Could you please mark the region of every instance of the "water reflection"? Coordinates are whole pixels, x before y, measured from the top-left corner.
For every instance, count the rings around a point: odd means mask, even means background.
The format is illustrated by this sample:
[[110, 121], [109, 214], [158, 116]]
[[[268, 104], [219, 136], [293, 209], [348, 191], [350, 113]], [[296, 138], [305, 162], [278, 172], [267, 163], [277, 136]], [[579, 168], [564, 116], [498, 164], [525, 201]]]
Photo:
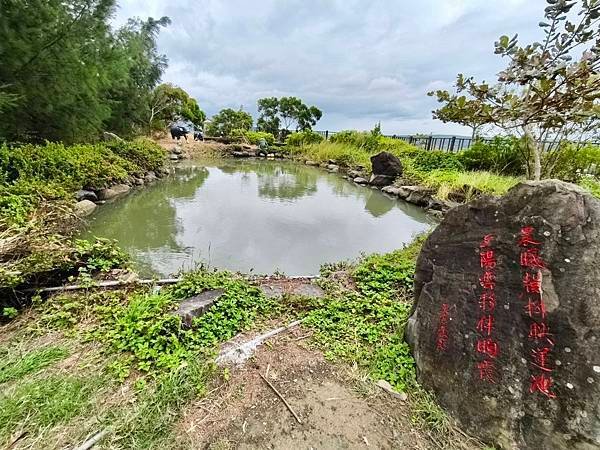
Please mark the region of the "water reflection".
[[208, 163], [203, 167], [189, 165], [180, 167], [175, 176], [144, 189], [112, 204], [103, 206], [93, 218], [88, 233], [117, 239], [138, 261], [140, 270], [165, 275], [175, 272], [182, 266], [190, 266], [199, 261], [209, 262], [214, 266], [247, 272], [253, 269], [262, 273], [270, 273], [278, 269], [290, 274], [316, 274], [321, 263], [357, 257], [361, 252], [390, 251], [411, 240], [414, 235], [427, 229], [429, 221], [422, 210], [386, 196], [379, 191], [357, 186], [336, 174], [328, 174], [318, 169], [281, 161], [246, 161]]

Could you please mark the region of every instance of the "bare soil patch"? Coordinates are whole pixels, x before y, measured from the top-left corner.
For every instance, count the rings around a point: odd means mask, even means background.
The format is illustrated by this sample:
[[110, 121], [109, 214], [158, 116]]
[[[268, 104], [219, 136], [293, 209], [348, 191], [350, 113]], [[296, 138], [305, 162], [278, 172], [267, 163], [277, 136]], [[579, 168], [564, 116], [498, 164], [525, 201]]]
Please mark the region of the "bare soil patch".
[[[184, 412], [178, 428], [177, 446], [181, 448], [202, 449], [360, 449], [368, 448], [385, 449], [399, 448], [416, 449], [428, 449], [434, 447], [426, 434], [411, 425], [409, 405], [393, 399], [372, 384], [361, 379], [346, 367], [338, 366], [327, 362], [321, 353], [307, 347], [305, 338], [310, 334], [305, 329], [297, 328], [259, 348], [253, 359], [243, 367], [231, 369], [205, 398], [190, 405]], [[300, 425], [274, 391], [264, 381], [258, 373], [264, 374], [288, 402], [301, 419]]]

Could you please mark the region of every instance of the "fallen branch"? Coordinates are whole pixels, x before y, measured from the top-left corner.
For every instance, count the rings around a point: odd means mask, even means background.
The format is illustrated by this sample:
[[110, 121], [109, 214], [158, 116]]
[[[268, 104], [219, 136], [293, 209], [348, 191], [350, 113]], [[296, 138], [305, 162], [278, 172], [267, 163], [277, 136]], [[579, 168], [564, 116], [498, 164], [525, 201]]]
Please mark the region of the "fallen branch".
[[[124, 286], [131, 285], [156, 285], [175, 284], [181, 280], [178, 278], [169, 278], [167, 279], [148, 279], [127, 281], [106, 281], [96, 282], [90, 285], [67, 285], [51, 287], [37, 288], [28, 288], [22, 292], [50, 293], [52, 292], [80, 290], [97, 288], [98, 289]], [[309, 280], [320, 278], [317, 276], [292, 276], [283, 278], [282, 280], [300, 280], [304, 279]], [[255, 281], [259, 282], [263, 280], [268, 280], [270, 277], [247, 277], [251, 281]]]
[[46, 293], [62, 291], [70, 291], [87, 289], [102, 288], [118, 287], [130, 285], [145, 285], [152, 284], [157, 285], [174, 284], [180, 281], [180, 279], [164, 279], [154, 280], [150, 279], [150, 280], [114, 281], [108, 281], [96, 282], [90, 285], [66, 285], [53, 287], [39, 288], [30, 288], [25, 290], [24, 292], [29, 292]]
[[267, 384], [275, 393], [282, 401], [300, 425], [301, 423], [302, 425], [302, 421], [283, 396], [268, 380], [268, 379], [259, 372], [260, 377], [264, 380]]

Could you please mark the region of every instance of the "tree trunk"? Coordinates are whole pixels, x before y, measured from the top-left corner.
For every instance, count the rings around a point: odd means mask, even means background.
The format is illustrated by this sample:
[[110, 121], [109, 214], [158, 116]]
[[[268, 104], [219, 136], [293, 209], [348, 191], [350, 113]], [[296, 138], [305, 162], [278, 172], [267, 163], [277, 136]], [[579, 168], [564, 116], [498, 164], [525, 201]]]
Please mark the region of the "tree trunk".
[[533, 160], [531, 161], [533, 168], [531, 176], [533, 180], [538, 181], [541, 179], [541, 153], [543, 148], [535, 137], [530, 127], [525, 127], [526, 144], [530, 149], [530, 156]]
[[533, 179], [538, 182], [541, 178], [541, 148], [537, 142], [533, 142]]

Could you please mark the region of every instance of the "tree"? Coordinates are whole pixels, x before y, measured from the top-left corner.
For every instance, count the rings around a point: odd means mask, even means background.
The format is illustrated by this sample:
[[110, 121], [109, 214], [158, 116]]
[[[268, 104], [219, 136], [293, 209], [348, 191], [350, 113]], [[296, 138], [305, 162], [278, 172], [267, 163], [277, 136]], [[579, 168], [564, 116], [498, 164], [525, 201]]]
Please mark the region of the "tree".
[[61, 140], [69, 142], [96, 139], [103, 129], [133, 133], [135, 126], [143, 125], [148, 98], [166, 66], [166, 58], [157, 53], [155, 42], [158, 29], [169, 22], [168, 17], [158, 20], [132, 21], [120, 30], [114, 32], [110, 24], [115, 7], [115, 0], [72, 0], [67, 2], [59, 0], [2, 0], [0, 19], [0, 78], [2, 105], [0, 112], [0, 139], [13, 140]]
[[465, 96], [451, 96], [447, 91], [440, 90], [428, 93], [429, 96], [436, 96], [438, 101], [446, 104], [433, 112], [433, 118], [438, 119], [445, 123], [450, 122], [457, 123], [471, 128], [472, 132], [472, 139], [475, 139], [477, 132], [481, 126], [489, 122], [489, 106], [477, 100], [470, 99]]
[[257, 126], [258, 130], [270, 133], [274, 136], [278, 135], [281, 124], [281, 120], [278, 116], [279, 104], [279, 100], [275, 97], [269, 97], [267, 98], [259, 99], [257, 103], [258, 105], [258, 111], [260, 115], [257, 121]]
[[233, 130], [250, 130], [252, 127], [253, 120], [251, 115], [241, 109], [237, 111], [230, 108], [222, 110], [211, 119], [206, 132], [210, 136], [230, 136]]
[[[495, 44], [495, 53], [510, 59], [507, 68], [498, 74], [498, 83], [491, 86], [459, 74], [456, 85], [456, 95], [441, 91], [436, 94], [446, 105], [457, 101], [462, 92], [481, 114], [482, 121], [522, 138], [528, 158], [528, 176], [537, 180], [552, 173], [557, 160], [558, 151], [543, 152], [549, 148], [556, 149], [561, 141], [581, 141], [589, 137], [598, 127], [600, 116], [600, 31], [598, 26], [600, 19], [600, 2], [596, 0], [582, 0], [581, 5], [576, 1], [564, 0], [547, 0], [548, 5], [545, 10], [546, 21], [538, 23], [546, 38], [541, 41], [520, 47], [517, 37], [502, 36]], [[572, 14], [574, 5], [580, 5], [577, 14]], [[467, 110], [456, 117], [468, 118]], [[574, 23], [570, 17], [578, 17]], [[574, 58], [579, 50], [579, 57]]]
[[296, 97], [283, 97], [279, 99], [275, 97], [258, 99], [258, 109], [260, 116], [257, 123], [259, 130], [269, 132], [275, 135], [279, 134], [280, 127], [283, 125], [283, 129], [289, 133], [290, 129], [297, 131], [302, 131], [311, 130], [322, 116], [321, 110], [314, 106], [308, 106]]
[[203, 128], [203, 124], [206, 118], [205, 114], [199, 107], [195, 99], [192, 98], [182, 89], [169, 83], [165, 83], [156, 87], [152, 93], [149, 104], [148, 113], [148, 127], [149, 131], [156, 129], [162, 129], [169, 124], [178, 120], [184, 119], [192, 123], [196, 128]]
[[106, 92], [111, 104], [111, 116], [104, 122], [104, 127], [121, 135], [128, 136], [147, 129], [148, 117], [154, 90], [167, 66], [166, 56], [158, 53], [156, 41], [160, 28], [170, 24], [170, 20], [167, 16], [157, 20], [149, 17], [145, 22], [138, 19], [130, 19], [127, 24], [117, 31], [113, 50], [115, 55], [113, 61], [109, 66], [115, 73], [111, 77], [113, 81]]

